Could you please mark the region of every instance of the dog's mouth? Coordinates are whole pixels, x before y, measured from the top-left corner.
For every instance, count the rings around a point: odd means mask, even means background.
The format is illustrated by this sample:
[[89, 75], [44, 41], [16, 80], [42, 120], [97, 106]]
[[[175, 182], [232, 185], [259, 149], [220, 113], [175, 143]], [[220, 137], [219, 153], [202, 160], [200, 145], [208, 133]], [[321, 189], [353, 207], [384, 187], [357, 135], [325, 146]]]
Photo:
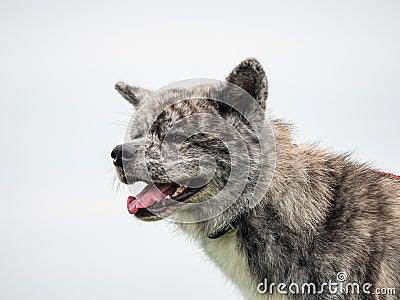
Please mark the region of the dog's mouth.
[[183, 205], [183, 204], [188, 202], [190, 198], [200, 191], [204, 186], [197, 188], [186, 187], [175, 183], [150, 183], [135, 197], [130, 195], [127, 200], [127, 208], [130, 214], [133, 214], [140, 219], [160, 219], [173, 213]]

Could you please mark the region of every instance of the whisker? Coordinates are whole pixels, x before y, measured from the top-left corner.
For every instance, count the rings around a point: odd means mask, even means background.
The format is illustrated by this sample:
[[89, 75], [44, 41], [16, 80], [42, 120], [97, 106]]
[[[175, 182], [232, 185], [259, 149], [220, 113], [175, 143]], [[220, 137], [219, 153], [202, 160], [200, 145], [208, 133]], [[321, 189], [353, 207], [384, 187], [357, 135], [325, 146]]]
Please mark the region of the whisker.
[[132, 110], [128, 110], [126, 106], [122, 106], [121, 104], [120, 108], [121, 106], [121, 109], [125, 110], [123, 111], [117, 112], [117, 113], [129, 116], [129, 118], [132, 114]]
[[115, 173], [113, 177], [112, 188], [114, 192], [114, 197], [119, 191], [119, 182], [117, 180], [117, 175], [116, 177]]
[[131, 194], [135, 194], [130, 184], [128, 187], [131, 193]]

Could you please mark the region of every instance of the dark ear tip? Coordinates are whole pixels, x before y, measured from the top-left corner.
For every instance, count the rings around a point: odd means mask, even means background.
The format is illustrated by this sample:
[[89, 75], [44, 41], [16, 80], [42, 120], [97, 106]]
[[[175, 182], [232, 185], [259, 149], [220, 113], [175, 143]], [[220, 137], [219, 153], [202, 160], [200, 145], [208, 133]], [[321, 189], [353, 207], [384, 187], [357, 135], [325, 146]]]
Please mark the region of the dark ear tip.
[[257, 59], [253, 57], [250, 57], [245, 59], [238, 65], [243, 64], [258, 65], [262, 66], [261, 65], [261, 64]]
[[127, 85], [123, 82], [121, 81], [120, 81], [116, 83], [114, 87], [116, 90], [121, 91], [125, 89]]
[[255, 58], [252, 57], [245, 59], [241, 62], [238, 64], [237, 69], [245, 69], [249, 68], [254, 70], [262, 74], [265, 74], [265, 72], [262, 66], [262, 64]]

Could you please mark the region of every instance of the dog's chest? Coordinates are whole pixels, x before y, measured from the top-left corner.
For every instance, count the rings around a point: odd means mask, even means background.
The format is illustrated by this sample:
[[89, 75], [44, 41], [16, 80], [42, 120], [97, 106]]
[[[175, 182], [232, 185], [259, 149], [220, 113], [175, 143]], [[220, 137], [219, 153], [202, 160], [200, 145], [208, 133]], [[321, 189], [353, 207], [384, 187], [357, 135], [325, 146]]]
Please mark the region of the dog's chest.
[[206, 253], [223, 272], [239, 289], [242, 293], [245, 299], [272, 299], [285, 299], [283, 298], [260, 294], [257, 290], [258, 282], [251, 276], [247, 261], [248, 261], [247, 257], [239, 248], [237, 242], [236, 232], [230, 232], [219, 238], [215, 239], [206, 239], [202, 244]]

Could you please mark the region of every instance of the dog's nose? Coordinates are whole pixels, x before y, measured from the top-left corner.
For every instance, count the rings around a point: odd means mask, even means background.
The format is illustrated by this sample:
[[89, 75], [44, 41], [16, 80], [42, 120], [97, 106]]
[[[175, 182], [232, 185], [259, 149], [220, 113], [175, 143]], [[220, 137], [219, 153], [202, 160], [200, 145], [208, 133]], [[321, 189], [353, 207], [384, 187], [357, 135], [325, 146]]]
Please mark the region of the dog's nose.
[[112, 150], [111, 155], [112, 160], [113, 158], [113, 163], [114, 165], [119, 167], [123, 167], [122, 158], [122, 145], [118, 145]]
[[111, 153], [111, 157], [113, 160], [113, 164], [118, 167], [123, 167], [123, 161], [126, 160], [133, 158], [133, 153], [130, 145], [124, 144], [120, 145], [119, 145], [114, 148]]

